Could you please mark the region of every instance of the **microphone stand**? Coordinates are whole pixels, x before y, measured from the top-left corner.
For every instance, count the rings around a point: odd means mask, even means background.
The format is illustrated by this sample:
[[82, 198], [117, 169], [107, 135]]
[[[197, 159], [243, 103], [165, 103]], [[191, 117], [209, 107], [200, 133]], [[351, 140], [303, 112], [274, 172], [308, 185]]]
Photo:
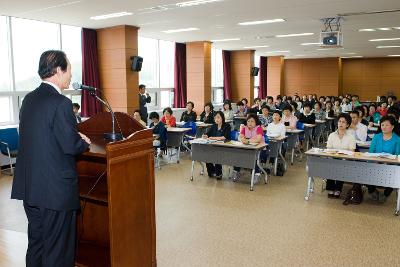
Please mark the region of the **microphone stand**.
[[112, 133], [104, 133], [104, 136], [105, 140], [110, 141], [116, 141], [123, 140], [123, 136], [122, 133], [116, 133], [115, 130], [115, 115], [111, 107], [107, 102], [103, 100], [98, 96], [97, 96], [95, 91], [91, 91], [90, 94], [90, 95], [94, 97], [105, 106], [106, 106], [110, 113], [111, 113], [112, 119]]

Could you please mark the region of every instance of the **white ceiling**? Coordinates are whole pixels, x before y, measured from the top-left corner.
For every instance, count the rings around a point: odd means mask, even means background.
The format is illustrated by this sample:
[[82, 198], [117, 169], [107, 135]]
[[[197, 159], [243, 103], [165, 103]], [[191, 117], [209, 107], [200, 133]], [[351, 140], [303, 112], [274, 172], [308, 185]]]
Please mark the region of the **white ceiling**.
[[[400, 54], [400, 48], [376, 49], [377, 45], [400, 45], [400, 41], [369, 42], [368, 39], [400, 37], [400, 30], [368, 32], [357, 32], [361, 28], [400, 27], [400, 12], [371, 15], [348, 16], [342, 23], [342, 28], [344, 39], [344, 49], [325, 51], [318, 51], [316, 46], [300, 46], [302, 42], [319, 42], [319, 33], [322, 27], [321, 18], [332, 17], [342, 13], [365, 12], [400, 9], [400, 0], [283, 0], [279, 1], [263, 0], [227, 0], [196, 6], [179, 8], [174, 5], [185, 0], [136, 0], [132, 1], [110, 0], [2, 0], [0, 4], [0, 15], [13, 16], [91, 28], [99, 28], [124, 24], [140, 26], [140, 36], [180, 42], [199, 41], [228, 38], [241, 38], [240, 41], [214, 43], [214, 47], [230, 50], [239, 50], [246, 46], [269, 45], [269, 48], [256, 48], [256, 55], [277, 55], [282, 53], [265, 53], [269, 51], [287, 50], [291, 53], [284, 53], [287, 58], [306, 57], [323, 57], [359, 55], [369, 57], [386, 56], [392, 54]], [[270, 19], [283, 18], [287, 22], [250, 26], [238, 26], [239, 22]], [[89, 17], [124, 11], [134, 13], [130, 16], [97, 21], [91, 20]], [[257, 36], [273, 36], [277, 34], [304, 33], [302, 32], [314, 32], [313, 36], [256, 39]], [[197, 31], [168, 34], [162, 32], [163, 30], [195, 27], [201, 29]], [[159, 6], [166, 6], [167, 10], [154, 12], [147, 9]], [[351, 55], [346, 53], [357, 53]]]

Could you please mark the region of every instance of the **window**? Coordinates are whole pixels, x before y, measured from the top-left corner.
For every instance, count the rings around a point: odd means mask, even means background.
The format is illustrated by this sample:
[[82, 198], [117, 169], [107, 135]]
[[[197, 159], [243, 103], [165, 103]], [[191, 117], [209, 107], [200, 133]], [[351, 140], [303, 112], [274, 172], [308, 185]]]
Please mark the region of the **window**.
[[11, 83], [11, 67], [9, 53], [9, 48], [8, 27], [7, 18], [2, 16], [0, 16], [0, 74], [1, 72], [0, 79], [0, 92], [5, 91], [10, 91], [12, 90]]
[[148, 110], [156, 110], [168, 107], [172, 107], [174, 100], [174, 95], [173, 91], [174, 85], [174, 73], [175, 51], [175, 43], [167, 41], [153, 39], [149, 38], [139, 37], [138, 41], [139, 51], [139, 56], [143, 57], [143, 63], [141, 72], [139, 74], [139, 84], [146, 84], [146, 88], [152, 99], [151, 103], [147, 104]]
[[[0, 16], [0, 70], [2, 74], [0, 77], [0, 125], [5, 125], [18, 123], [19, 111], [23, 100], [26, 94], [37, 87], [41, 81], [37, 73], [39, 60], [40, 55], [46, 50], [52, 49], [63, 50], [66, 52], [72, 66], [73, 81], [81, 82], [82, 76], [81, 28], [18, 18]], [[62, 92], [74, 102], [81, 103], [81, 95], [80, 91], [70, 90], [66, 90]]]
[[[43, 51], [51, 49], [60, 49], [59, 30], [59, 26], [56, 24], [37, 21], [17, 18], [11, 18], [12, 31], [14, 64], [15, 82], [16, 91], [30, 91], [36, 88], [41, 81], [37, 73], [38, 67], [38, 60]], [[29, 47], [27, 44], [29, 41]]]
[[254, 89], [254, 98], [257, 98], [258, 96], [258, 92], [259, 86], [255, 86]]
[[211, 53], [211, 74], [212, 96], [212, 101], [214, 104], [218, 104], [223, 103], [224, 99], [223, 82], [223, 65], [222, 50], [212, 48]]

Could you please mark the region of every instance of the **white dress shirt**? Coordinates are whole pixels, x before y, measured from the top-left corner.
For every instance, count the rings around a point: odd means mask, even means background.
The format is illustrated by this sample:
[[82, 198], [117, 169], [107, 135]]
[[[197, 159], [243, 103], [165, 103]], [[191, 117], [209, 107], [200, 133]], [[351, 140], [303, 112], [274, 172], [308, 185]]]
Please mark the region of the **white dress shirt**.
[[352, 150], [356, 150], [356, 140], [353, 134], [350, 130], [346, 130], [346, 134], [341, 138], [339, 136], [338, 130], [336, 130], [336, 131], [330, 134], [328, 138], [327, 144], [327, 148], [330, 149]]
[[365, 125], [359, 122], [357, 125], [355, 130], [353, 129], [348, 129], [355, 137], [357, 141], [365, 141], [367, 140], [368, 132], [368, 127]]
[[275, 124], [274, 122], [270, 123], [269, 123], [267, 127], [267, 136], [276, 136], [282, 138], [284, 138], [286, 134], [286, 128], [284, 124], [282, 123]]
[[42, 81], [42, 82], [52, 86], [53, 87], [61, 94], [62, 94], [61, 91], [61, 90], [58, 86], [51, 82], [47, 81]]

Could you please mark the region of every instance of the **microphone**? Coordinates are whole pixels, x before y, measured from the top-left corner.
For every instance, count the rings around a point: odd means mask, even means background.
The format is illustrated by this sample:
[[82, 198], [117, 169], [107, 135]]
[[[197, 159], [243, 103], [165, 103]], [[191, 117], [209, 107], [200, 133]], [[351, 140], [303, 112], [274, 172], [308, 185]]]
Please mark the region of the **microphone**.
[[90, 92], [94, 92], [98, 89], [97, 88], [90, 86], [84, 85], [77, 82], [74, 82], [72, 85], [73, 89], [77, 90], [81, 89], [79, 90], [85, 90]]

